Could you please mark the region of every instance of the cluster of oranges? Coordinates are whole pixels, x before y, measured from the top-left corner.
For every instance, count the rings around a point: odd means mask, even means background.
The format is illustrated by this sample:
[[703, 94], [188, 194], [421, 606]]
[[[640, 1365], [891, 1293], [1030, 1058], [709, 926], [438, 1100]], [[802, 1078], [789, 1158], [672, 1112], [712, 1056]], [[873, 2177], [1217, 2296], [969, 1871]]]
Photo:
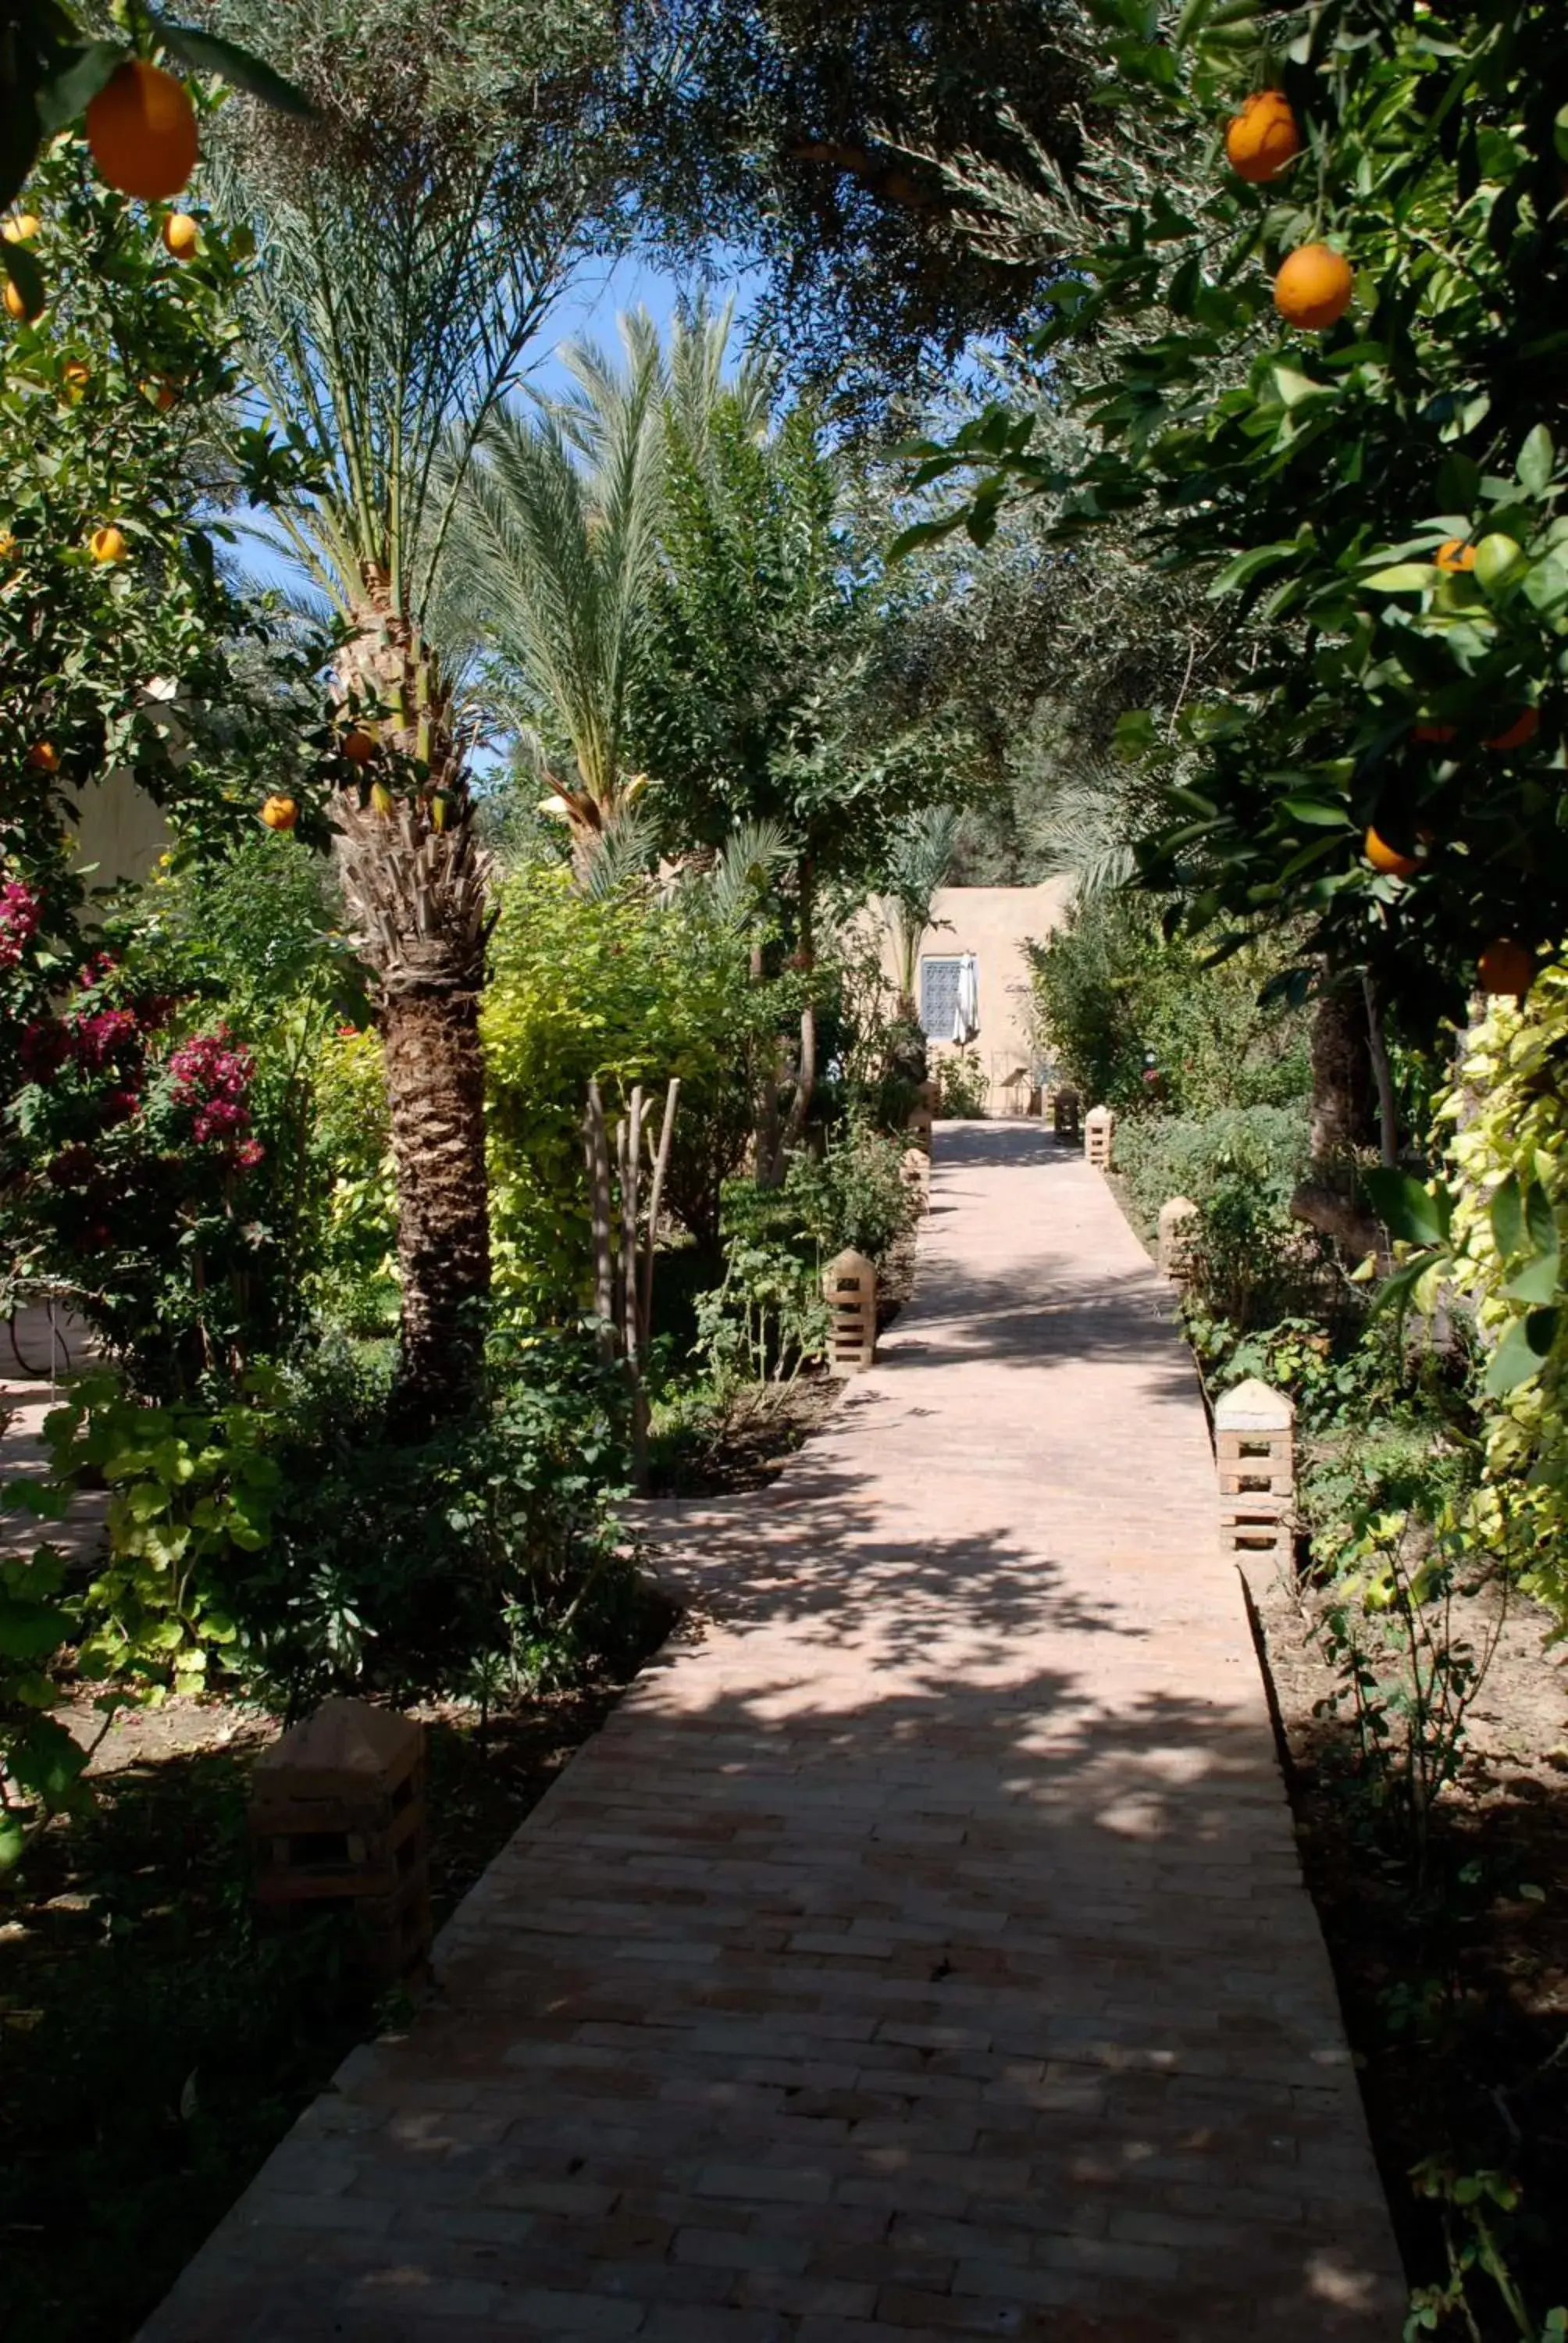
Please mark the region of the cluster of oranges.
[[[197, 160], [198, 143], [195, 108], [183, 83], [164, 69], [138, 57], [123, 62], [86, 107], [85, 130], [88, 145], [104, 179], [119, 192], [151, 202], [167, 202], [186, 187]], [[192, 216], [176, 211], [165, 218], [161, 233], [166, 250], [177, 260], [191, 258], [198, 247], [199, 225]], [[15, 280], [7, 277], [1, 297], [6, 313], [15, 321], [35, 322], [45, 308], [41, 296], [26, 294]], [[1, 234], [13, 245], [29, 244], [40, 229], [36, 216], [24, 212], [6, 222]]]
[[[1283, 91], [1270, 88], [1253, 93], [1227, 127], [1225, 145], [1227, 158], [1237, 176], [1251, 184], [1273, 181], [1303, 151], [1304, 142], [1293, 108]], [[1287, 257], [1275, 277], [1273, 299], [1287, 322], [1307, 330], [1324, 331], [1346, 313], [1353, 295], [1353, 274], [1345, 257], [1320, 241], [1302, 245]]]
[[[1346, 257], [1321, 241], [1312, 241], [1291, 252], [1278, 270], [1272, 289], [1276, 309], [1288, 323], [1307, 331], [1325, 331], [1345, 315], [1353, 297], [1354, 275]], [[1228, 126], [1225, 137], [1226, 158], [1238, 176], [1252, 185], [1275, 180], [1302, 152], [1305, 143], [1294, 111], [1284, 91], [1271, 87], [1252, 93]], [[1534, 975], [1534, 958], [1526, 948], [1509, 939], [1498, 939], [1481, 953], [1478, 965], [1481, 986], [1488, 993], [1523, 995]], [[1367, 863], [1377, 872], [1406, 881], [1419, 874], [1423, 860], [1390, 844], [1374, 828], [1366, 829], [1362, 847]], [[1504, 752], [1526, 746], [1539, 729], [1539, 711], [1528, 706], [1510, 726], [1486, 741], [1487, 748]], [[1442, 546], [1434, 558], [1436, 568], [1452, 577], [1476, 569], [1477, 548], [1454, 538]], [[1416, 727], [1416, 740], [1441, 744], [1456, 737], [1452, 725], [1431, 724]], [[1430, 849], [1432, 834], [1422, 832], [1420, 844]]]

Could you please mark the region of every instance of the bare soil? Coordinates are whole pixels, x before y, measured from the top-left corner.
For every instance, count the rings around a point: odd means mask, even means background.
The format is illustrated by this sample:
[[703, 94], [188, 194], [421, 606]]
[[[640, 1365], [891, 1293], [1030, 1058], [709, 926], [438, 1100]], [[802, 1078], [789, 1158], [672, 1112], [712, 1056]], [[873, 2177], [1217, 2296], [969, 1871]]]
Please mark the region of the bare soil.
[[[1412, 2187], [1412, 2169], [1434, 2157], [1457, 2176], [1494, 2170], [1521, 2185], [1521, 2210], [1503, 2223], [1505, 2256], [1539, 2317], [1568, 2297], [1568, 1665], [1563, 1646], [1550, 1647], [1551, 1617], [1517, 1593], [1510, 1598], [1495, 1654], [1473, 1709], [1462, 1772], [1437, 1805], [1424, 1876], [1372, 1840], [1355, 1794], [1356, 1751], [1347, 1725], [1324, 1709], [1336, 1683], [1313, 1633], [1322, 1597], [1292, 1573], [1252, 1574], [1254, 1611], [1273, 1694], [1302, 1860], [1333, 1962], [1379, 2163], [1412, 2284], [1432, 2285], [1449, 2276], [1440, 2212]], [[1497, 1593], [1492, 1589], [1457, 1599], [1453, 1633], [1483, 1649], [1497, 1622]], [[1519, 2332], [1487, 2278], [1470, 2284], [1480, 2334], [1516, 2342]], [[1458, 2317], [1440, 2332], [1466, 2332]]]

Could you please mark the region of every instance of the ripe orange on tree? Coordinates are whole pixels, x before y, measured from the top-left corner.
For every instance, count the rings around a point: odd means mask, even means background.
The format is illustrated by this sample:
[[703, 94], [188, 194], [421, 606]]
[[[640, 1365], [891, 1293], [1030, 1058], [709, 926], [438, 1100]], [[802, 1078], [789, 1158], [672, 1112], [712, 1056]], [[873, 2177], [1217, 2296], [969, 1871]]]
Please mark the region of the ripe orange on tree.
[[341, 745], [341, 754], [355, 766], [363, 767], [373, 761], [377, 753], [377, 744], [372, 736], [357, 727], [346, 735]]
[[1228, 126], [1224, 144], [1228, 163], [1241, 179], [1255, 184], [1271, 180], [1302, 152], [1303, 142], [1298, 122], [1285, 93], [1271, 87], [1251, 94]]
[[70, 360], [64, 366], [63, 376], [68, 396], [74, 398], [81, 397], [91, 383], [91, 370], [82, 360]]
[[1288, 323], [1308, 330], [1322, 331], [1334, 324], [1349, 309], [1353, 293], [1353, 274], [1346, 258], [1322, 243], [1310, 243], [1292, 251], [1280, 269], [1274, 281], [1274, 305]]
[[267, 797], [261, 809], [261, 819], [267, 827], [276, 831], [286, 832], [295, 829], [298, 816], [297, 801], [290, 796], [275, 793]]
[[45, 740], [35, 743], [28, 752], [26, 761], [33, 769], [46, 773], [57, 771], [60, 761], [59, 753], [52, 742]]
[[1507, 751], [1523, 747], [1535, 737], [1540, 728], [1539, 709], [1531, 705], [1503, 732], [1487, 739], [1486, 746], [1495, 750]]
[[1436, 568], [1447, 574], [1465, 573], [1473, 570], [1475, 564], [1475, 548], [1458, 538], [1446, 541], [1440, 547], [1434, 558]]
[[127, 558], [128, 548], [122, 531], [111, 523], [95, 529], [88, 542], [93, 561], [101, 565], [113, 565], [123, 561]]
[[1412, 739], [1421, 744], [1445, 744], [1453, 740], [1457, 734], [1457, 727], [1445, 723], [1419, 723], [1412, 729]]
[[162, 240], [167, 252], [176, 259], [185, 260], [196, 252], [199, 240], [199, 224], [191, 215], [175, 210], [165, 218], [161, 232]]
[[1363, 839], [1363, 852], [1368, 862], [1380, 872], [1407, 880], [1416, 874], [1420, 866], [1416, 860], [1401, 852], [1387, 842], [1374, 828], [1369, 827]]
[[1482, 989], [1489, 994], [1510, 994], [1521, 998], [1528, 989], [1534, 975], [1534, 958], [1528, 950], [1513, 940], [1498, 939], [1488, 945], [1479, 956], [1478, 970]]
[[4, 306], [7, 314], [16, 322], [35, 322], [43, 316], [45, 304], [41, 300], [33, 306], [13, 279], [8, 278], [5, 285], [3, 296]]
[[179, 193], [189, 180], [198, 155], [195, 110], [184, 85], [166, 70], [135, 57], [121, 65], [86, 107], [85, 125], [88, 144], [103, 177], [120, 192], [149, 201], [163, 201]]
[[15, 245], [29, 242], [38, 234], [42, 223], [37, 216], [30, 213], [21, 213], [7, 218], [0, 228], [0, 235], [5, 242]]

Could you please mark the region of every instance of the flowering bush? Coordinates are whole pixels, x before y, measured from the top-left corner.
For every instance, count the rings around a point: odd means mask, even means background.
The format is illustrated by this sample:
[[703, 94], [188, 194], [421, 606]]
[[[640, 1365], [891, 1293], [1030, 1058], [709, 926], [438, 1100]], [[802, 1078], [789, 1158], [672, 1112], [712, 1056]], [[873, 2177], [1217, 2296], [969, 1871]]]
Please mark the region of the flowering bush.
[[212, 1032], [198, 1035], [172, 1052], [167, 1067], [171, 1098], [176, 1106], [190, 1110], [192, 1138], [200, 1148], [216, 1145], [216, 1151], [238, 1167], [250, 1168], [261, 1162], [266, 1150], [248, 1134], [252, 1118], [246, 1099], [256, 1071], [251, 1052], [242, 1047], [230, 1047], [227, 1028], [220, 1024]]
[[0, 1206], [17, 1273], [62, 1290], [149, 1393], [176, 1394], [216, 1363], [234, 1365], [267, 1337], [276, 1314], [276, 1267], [248, 1187], [266, 1151], [253, 1129], [254, 1059], [221, 1025], [168, 1044], [181, 1003], [166, 991], [150, 990], [111, 956], [100, 953], [81, 970], [75, 993], [64, 1006], [40, 1005], [22, 1026], [15, 1056], [19, 1083], [4, 1114], [7, 1163]]
[[0, 884], [0, 969], [13, 967], [21, 960], [25, 949], [37, 932], [39, 922], [39, 908], [37, 899], [26, 885], [16, 880]]

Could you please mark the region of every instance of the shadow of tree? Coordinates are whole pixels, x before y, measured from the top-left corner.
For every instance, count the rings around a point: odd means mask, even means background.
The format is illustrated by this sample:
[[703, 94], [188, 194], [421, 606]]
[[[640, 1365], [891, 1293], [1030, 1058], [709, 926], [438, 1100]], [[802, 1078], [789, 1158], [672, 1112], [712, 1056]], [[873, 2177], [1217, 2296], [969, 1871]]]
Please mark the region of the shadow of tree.
[[689, 1604], [685, 1623], [459, 1908], [437, 1946], [438, 1995], [405, 2036], [356, 2051], [146, 2331], [146, 2343], [246, 2337], [636, 2337], [648, 2343], [940, 2343], [958, 2335], [1148, 2343], [1390, 2343], [1404, 2298], [1321, 1936], [1302, 1883], [1241, 1596], [1215, 1541], [1212, 1470], [1192, 1382], [1102, 1184], [1060, 1183], [1077, 1248], [1051, 1234], [1050, 1171], [1023, 1244], [1011, 1172], [1062, 1162], [1040, 1133], [980, 1125], [940, 1133], [939, 1199], [960, 1207], [924, 1241], [918, 1291], [879, 1369], [764, 1496], [639, 1512], [660, 1574]]

